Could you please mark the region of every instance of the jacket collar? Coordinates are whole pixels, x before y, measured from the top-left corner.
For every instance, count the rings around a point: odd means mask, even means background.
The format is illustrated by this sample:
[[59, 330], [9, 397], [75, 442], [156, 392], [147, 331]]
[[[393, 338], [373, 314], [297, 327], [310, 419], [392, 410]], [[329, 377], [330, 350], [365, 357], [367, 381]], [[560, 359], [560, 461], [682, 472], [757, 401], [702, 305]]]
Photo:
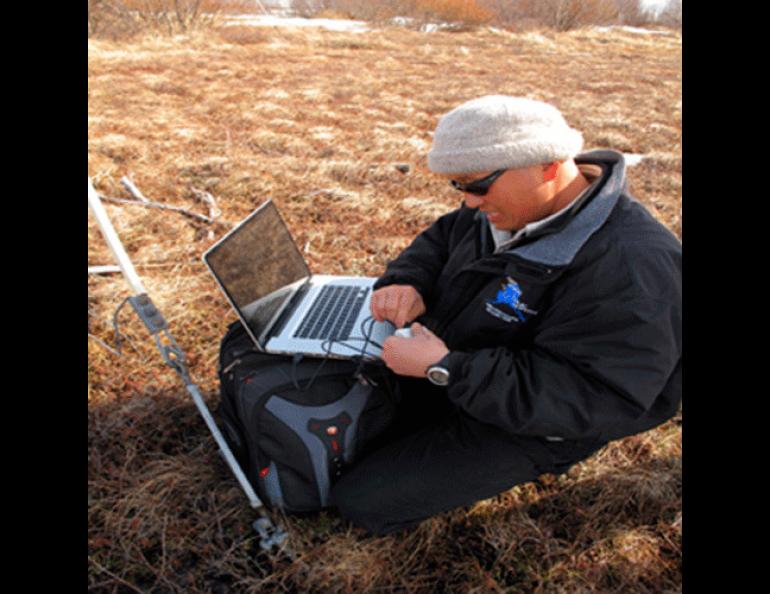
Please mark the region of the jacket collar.
[[586, 162], [601, 165], [605, 171], [603, 178], [592, 193], [580, 200], [581, 205], [576, 205], [576, 211], [563, 226], [554, 232], [543, 235], [526, 244], [514, 247], [504, 253], [513, 254], [533, 262], [549, 266], [566, 266], [572, 262], [577, 253], [594, 233], [604, 224], [617, 202], [621, 193], [625, 193], [627, 186], [624, 157], [621, 153], [609, 150], [596, 150], [583, 153], [575, 157], [576, 163]]

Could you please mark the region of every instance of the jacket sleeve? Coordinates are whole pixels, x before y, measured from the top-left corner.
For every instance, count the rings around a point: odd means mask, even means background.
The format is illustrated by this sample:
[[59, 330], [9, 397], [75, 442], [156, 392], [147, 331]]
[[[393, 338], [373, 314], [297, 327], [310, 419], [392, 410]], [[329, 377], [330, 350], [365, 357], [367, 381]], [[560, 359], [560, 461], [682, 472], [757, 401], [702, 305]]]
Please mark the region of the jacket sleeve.
[[428, 228], [417, 236], [409, 246], [394, 260], [389, 262], [384, 273], [377, 281], [374, 286], [375, 290], [388, 285], [397, 284], [406, 284], [415, 287], [427, 304], [431, 299], [433, 289], [439, 276], [447, 261], [449, 252], [449, 236], [461, 210], [457, 209], [439, 218]]
[[613, 432], [613, 428], [643, 416], [663, 390], [681, 357], [681, 302], [663, 302], [648, 296], [624, 299], [622, 295], [612, 299], [601, 299], [558, 309], [548, 316], [529, 348], [514, 350], [504, 347], [450, 353], [446, 360], [452, 378], [448, 390], [449, 398], [473, 417], [513, 433], [537, 436], [556, 436], [568, 439], [595, 438]]

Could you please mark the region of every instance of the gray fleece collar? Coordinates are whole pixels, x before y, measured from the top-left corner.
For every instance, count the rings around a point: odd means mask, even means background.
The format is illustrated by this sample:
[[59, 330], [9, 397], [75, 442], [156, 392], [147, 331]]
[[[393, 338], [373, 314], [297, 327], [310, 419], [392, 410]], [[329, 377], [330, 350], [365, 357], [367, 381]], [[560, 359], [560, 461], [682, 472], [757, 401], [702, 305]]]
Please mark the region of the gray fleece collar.
[[593, 234], [604, 224], [615, 205], [621, 193], [625, 192], [627, 185], [624, 157], [621, 153], [609, 150], [596, 150], [582, 153], [574, 158], [577, 163], [584, 162], [596, 163], [609, 171], [603, 184], [599, 185], [595, 194], [561, 230], [541, 237], [520, 247], [514, 247], [506, 252], [523, 258], [530, 261], [549, 266], [566, 266], [572, 262], [577, 253]]

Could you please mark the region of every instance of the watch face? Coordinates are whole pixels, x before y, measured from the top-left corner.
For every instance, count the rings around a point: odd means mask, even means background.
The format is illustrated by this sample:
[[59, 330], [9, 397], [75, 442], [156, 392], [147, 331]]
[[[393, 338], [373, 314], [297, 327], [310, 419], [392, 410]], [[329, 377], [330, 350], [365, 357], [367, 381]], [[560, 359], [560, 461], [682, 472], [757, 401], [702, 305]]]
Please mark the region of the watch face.
[[432, 367], [428, 370], [427, 375], [428, 379], [433, 383], [437, 385], [444, 386], [448, 384], [449, 380], [449, 371], [442, 367]]

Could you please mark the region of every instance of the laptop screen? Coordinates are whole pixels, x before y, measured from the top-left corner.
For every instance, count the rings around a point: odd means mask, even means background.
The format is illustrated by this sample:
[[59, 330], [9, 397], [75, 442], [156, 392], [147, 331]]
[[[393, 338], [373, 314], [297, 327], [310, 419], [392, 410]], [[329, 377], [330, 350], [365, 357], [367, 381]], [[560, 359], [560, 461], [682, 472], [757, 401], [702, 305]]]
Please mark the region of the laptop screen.
[[268, 200], [207, 252], [204, 258], [232, 303], [240, 312], [242, 317], [247, 323], [255, 337], [259, 338], [275, 315], [290, 297], [293, 289], [310, 276], [310, 270], [292, 238], [289, 231], [273, 202]]

